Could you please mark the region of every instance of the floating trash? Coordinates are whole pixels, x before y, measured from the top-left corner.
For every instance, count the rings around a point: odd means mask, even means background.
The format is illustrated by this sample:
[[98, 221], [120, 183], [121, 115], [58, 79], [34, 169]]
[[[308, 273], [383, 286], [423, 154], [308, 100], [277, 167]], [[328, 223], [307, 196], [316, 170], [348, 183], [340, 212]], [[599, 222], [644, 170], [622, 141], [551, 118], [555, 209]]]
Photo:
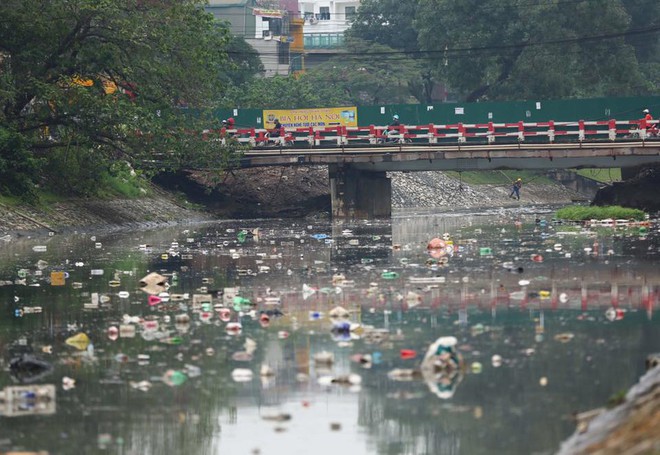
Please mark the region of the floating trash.
[[172, 387], [176, 387], [181, 385], [185, 383], [188, 379], [188, 378], [184, 372], [177, 370], [167, 370], [164, 375], [162, 379], [164, 383]]
[[231, 375], [232, 379], [236, 382], [247, 382], [252, 381], [254, 375], [253, 374], [252, 370], [247, 369], [243, 368], [237, 368], [232, 371]]
[[568, 343], [569, 342], [573, 339], [575, 335], [572, 333], [562, 333], [555, 335], [554, 339], [557, 341], [564, 343]]
[[86, 350], [90, 343], [90, 340], [87, 334], [81, 332], [73, 336], [72, 336], [65, 340], [66, 344], [80, 350]]
[[605, 314], [606, 318], [610, 321], [614, 321], [621, 320], [624, 318], [624, 312], [622, 309], [614, 308], [610, 308], [606, 310]]

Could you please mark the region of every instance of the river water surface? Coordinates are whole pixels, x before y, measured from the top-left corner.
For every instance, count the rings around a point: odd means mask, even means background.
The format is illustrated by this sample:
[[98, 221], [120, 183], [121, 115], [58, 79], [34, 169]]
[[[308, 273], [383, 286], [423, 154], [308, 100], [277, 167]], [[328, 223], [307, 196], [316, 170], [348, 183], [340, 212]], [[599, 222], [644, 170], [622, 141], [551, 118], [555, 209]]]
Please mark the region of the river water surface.
[[[0, 399], [0, 452], [41, 451], [45, 453], [192, 454], [516, 454], [553, 453], [575, 429], [573, 413], [603, 406], [637, 382], [643, 373], [645, 357], [660, 347], [660, 324], [656, 315], [659, 247], [657, 226], [589, 228], [553, 223], [553, 210], [539, 208], [529, 212], [516, 210], [470, 213], [399, 212], [389, 221], [342, 223], [323, 221], [229, 221], [140, 232], [101, 234], [93, 232], [0, 242]], [[394, 371], [418, 369], [428, 346], [441, 336], [455, 336], [463, 362], [460, 369], [435, 381]], [[166, 278], [167, 286], [141, 289], [140, 280], [152, 271]], [[445, 249], [428, 252], [427, 245], [432, 238], [444, 238]], [[332, 319], [339, 307], [346, 315]]]

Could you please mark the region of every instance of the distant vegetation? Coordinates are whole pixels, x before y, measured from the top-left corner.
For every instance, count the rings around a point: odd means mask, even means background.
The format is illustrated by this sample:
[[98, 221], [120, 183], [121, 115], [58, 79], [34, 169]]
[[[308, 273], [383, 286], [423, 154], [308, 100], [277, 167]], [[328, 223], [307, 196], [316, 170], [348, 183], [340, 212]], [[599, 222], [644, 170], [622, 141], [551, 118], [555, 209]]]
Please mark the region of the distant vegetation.
[[608, 169], [581, 169], [577, 171], [578, 175], [603, 183], [609, 183], [621, 181], [621, 168], [610, 168]]
[[550, 179], [546, 177], [544, 173], [536, 173], [532, 171], [514, 171], [508, 170], [506, 171], [466, 171], [462, 172], [452, 171], [445, 171], [447, 175], [468, 184], [475, 185], [510, 185], [518, 178], [522, 179], [524, 185], [530, 182], [539, 183], [551, 183]]
[[560, 209], [556, 213], [556, 217], [563, 220], [580, 221], [595, 219], [601, 220], [606, 219], [621, 219], [642, 221], [645, 217], [645, 213], [641, 210], [616, 206], [605, 206], [601, 207], [597, 206], [571, 206]]

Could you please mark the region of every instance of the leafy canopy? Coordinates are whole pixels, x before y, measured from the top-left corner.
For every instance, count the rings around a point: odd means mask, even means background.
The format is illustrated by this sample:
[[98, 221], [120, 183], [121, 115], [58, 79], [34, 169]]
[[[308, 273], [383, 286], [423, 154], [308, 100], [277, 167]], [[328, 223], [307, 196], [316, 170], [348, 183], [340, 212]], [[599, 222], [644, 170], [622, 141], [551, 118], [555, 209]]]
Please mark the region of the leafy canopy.
[[419, 68], [414, 60], [403, 58], [394, 63], [382, 58], [382, 54], [392, 52], [392, 48], [379, 44], [351, 38], [346, 44], [346, 52], [338, 55], [319, 65], [309, 68], [303, 75], [295, 76], [255, 79], [251, 83], [240, 86], [232, 86], [225, 94], [222, 104], [226, 106], [236, 106], [244, 108], [309, 108], [348, 105], [363, 105], [387, 103], [406, 103], [411, 101], [410, 80], [420, 80]]
[[222, 88], [218, 82], [227, 62], [228, 30], [203, 11], [204, 2], [196, 0], [5, 0], [0, 5], [0, 122], [5, 129], [18, 135], [32, 156], [43, 158], [48, 164], [44, 169], [67, 169], [67, 161], [74, 156], [82, 156], [102, 169], [114, 160], [123, 159], [138, 168], [156, 152], [168, 157], [164, 164], [171, 166], [192, 165], [211, 160], [222, 166], [232, 158], [231, 150], [221, 147], [219, 141], [204, 141], [198, 133], [211, 124], [206, 112], [219, 98]]
[[[436, 70], [469, 100], [484, 98], [510, 99], [515, 98], [526, 99], [532, 97], [560, 98], [586, 96], [610, 96], [644, 89], [645, 85], [640, 73], [633, 48], [624, 41], [631, 20], [620, 1], [607, 1], [586, 0], [575, 2], [546, 2], [532, 3], [522, 0], [492, 0], [487, 2], [447, 0], [422, 0], [417, 15], [417, 23], [421, 48], [441, 57], [435, 60]], [[439, 44], [449, 49], [444, 53]]]
[[395, 62], [402, 58], [411, 58], [418, 62], [423, 85], [415, 91], [416, 80], [409, 83], [419, 101], [430, 99], [430, 85], [441, 81], [456, 92], [457, 97], [471, 101], [482, 99], [504, 99], [553, 98], [636, 95], [652, 92], [660, 88], [660, 2], [652, 0], [548, 0], [540, 1], [518, 0], [379, 0], [363, 0], [349, 32], [349, 36], [389, 46], [396, 51], [381, 57], [384, 61]]

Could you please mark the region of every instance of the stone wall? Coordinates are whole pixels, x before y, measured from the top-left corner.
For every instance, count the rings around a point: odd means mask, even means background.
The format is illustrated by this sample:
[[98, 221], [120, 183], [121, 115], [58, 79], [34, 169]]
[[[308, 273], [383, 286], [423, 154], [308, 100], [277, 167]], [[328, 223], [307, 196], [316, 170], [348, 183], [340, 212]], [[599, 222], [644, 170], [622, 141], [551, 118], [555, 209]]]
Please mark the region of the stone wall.
[[441, 172], [423, 172], [405, 173], [395, 172], [390, 174], [392, 181], [392, 199], [393, 207], [398, 208], [427, 207], [453, 207], [457, 208], [484, 207], [494, 207], [536, 204], [569, 204], [574, 201], [585, 201], [588, 196], [567, 188], [559, 183], [523, 183], [520, 201], [509, 198], [511, 190], [511, 184], [476, 185], [469, 185], [447, 175]]
[[[48, 207], [39, 209], [28, 206], [12, 208], [0, 204], [0, 237], [35, 231], [57, 231], [78, 229], [88, 227], [107, 229], [128, 228], [218, 218], [301, 217], [311, 214], [330, 214], [329, 177], [327, 167], [301, 167], [261, 168], [231, 171], [219, 176], [206, 173], [180, 174], [161, 178], [159, 183], [171, 192], [154, 187], [151, 196], [138, 199], [124, 199], [102, 200], [76, 199], [54, 203]], [[536, 204], [567, 204], [577, 200], [585, 201], [585, 196], [556, 183], [531, 183], [523, 185], [520, 201], [509, 199], [510, 185], [468, 185], [441, 172], [427, 172], [405, 173], [394, 172], [389, 174], [392, 184], [392, 208], [434, 207], [467, 208], [512, 206]], [[175, 191], [204, 209], [195, 210], [171, 196]]]
[[186, 207], [165, 193], [158, 191], [153, 196], [136, 199], [95, 200], [75, 199], [54, 203], [43, 208], [23, 206], [17, 208], [0, 205], [0, 238], [8, 240], [15, 236], [35, 232], [59, 232], [85, 228], [112, 230], [123, 228], [137, 228], [168, 224], [176, 222], [199, 221], [211, 217], [204, 212]]

